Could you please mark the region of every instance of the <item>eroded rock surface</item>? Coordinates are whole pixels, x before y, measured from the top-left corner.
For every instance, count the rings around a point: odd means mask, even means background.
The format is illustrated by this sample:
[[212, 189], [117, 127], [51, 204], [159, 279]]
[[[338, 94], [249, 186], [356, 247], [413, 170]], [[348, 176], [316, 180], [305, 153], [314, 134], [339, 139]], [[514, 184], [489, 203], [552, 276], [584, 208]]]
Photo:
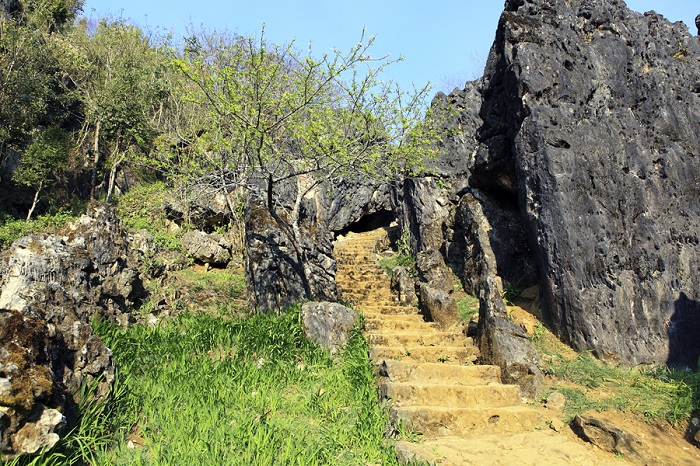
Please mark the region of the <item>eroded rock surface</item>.
[[350, 338], [354, 327], [358, 322], [359, 318], [356, 312], [338, 303], [322, 302], [310, 302], [303, 305], [301, 311], [301, 317], [305, 334], [312, 341], [324, 348], [330, 350], [331, 354], [335, 354], [345, 346]]
[[231, 252], [231, 245], [229, 241], [221, 235], [217, 233], [208, 234], [199, 230], [187, 231], [182, 237], [181, 242], [182, 246], [186, 249], [188, 256], [196, 261], [217, 266], [224, 267], [229, 263], [232, 257]]
[[71, 330], [58, 327], [26, 311], [0, 309], [0, 426], [0, 456], [6, 459], [25, 454], [33, 454], [45, 449], [51, 449], [58, 441], [61, 428], [76, 421], [76, 406], [80, 400], [81, 384], [96, 384], [95, 396], [99, 399], [107, 396], [114, 379], [114, 369], [111, 351], [91, 331], [89, 326], [79, 321], [74, 321]]
[[89, 326], [96, 314], [115, 320], [130, 316], [130, 310], [144, 292], [138, 268], [139, 251], [153, 251], [153, 245], [146, 234], [138, 235], [138, 247], [130, 248], [129, 237], [109, 206], [97, 205], [90, 208], [87, 214], [66, 227], [60, 234], [29, 235], [14, 242], [10, 249], [2, 254], [0, 273], [2, 287], [0, 294], [0, 342], [0, 426], [0, 449], [6, 457], [33, 453], [53, 446], [61, 433], [60, 428], [65, 422], [69, 426], [76, 421], [75, 407], [80, 400], [81, 385], [92, 384], [98, 399], [109, 395], [114, 378], [114, 369], [111, 352]]

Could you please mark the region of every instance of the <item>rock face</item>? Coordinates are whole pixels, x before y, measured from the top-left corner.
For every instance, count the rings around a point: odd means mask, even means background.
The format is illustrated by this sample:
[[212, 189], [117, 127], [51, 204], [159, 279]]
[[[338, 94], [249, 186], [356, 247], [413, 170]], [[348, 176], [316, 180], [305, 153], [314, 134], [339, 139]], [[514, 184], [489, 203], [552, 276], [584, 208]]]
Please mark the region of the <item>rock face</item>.
[[304, 331], [309, 339], [324, 348], [330, 350], [331, 354], [336, 354], [349, 341], [354, 327], [358, 321], [358, 316], [356, 312], [338, 303], [322, 302], [310, 302], [303, 305], [301, 311], [301, 315]]
[[246, 276], [248, 292], [253, 305], [260, 312], [278, 311], [303, 300], [312, 299], [335, 302], [337, 293], [335, 282], [335, 263], [332, 252], [332, 235], [327, 231], [305, 223], [300, 226], [299, 248], [304, 258], [300, 258], [291, 240], [274, 219], [261, 201], [251, 198], [247, 210], [245, 222], [245, 238]]
[[[343, 234], [350, 230], [365, 231], [388, 225], [395, 219], [391, 186], [358, 182], [342, 181], [334, 186], [322, 185], [307, 193], [300, 204], [299, 223], [299, 251], [305, 259], [299, 260], [299, 254], [289, 236], [269, 212], [258, 192], [251, 196], [246, 208], [245, 229], [246, 277], [250, 296], [254, 306], [261, 312], [278, 310], [303, 300], [335, 301], [337, 297], [335, 278], [336, 269], [333, 248], [334, 235]], [[299, 184], [304, 181], [300, 179], [296, 186], [292, 183], [277, 187], [275, 197], [280, 205], [276, 212], [287, 224]]]
[[96, 396], [100, 398], [108, 395], [114, 379], [112, 353], [92, 331], [90, 324], [95, 314], [116, 320], [130, 316], [130, 309], [144, 292], [137, 267], [138, 251], [152, 251], [153, 245], [144, 234], [134, 235], [138, 240], [131, 249], [128, 235], [110, 207], [97, 205], [90, 208], [87, 214], [68, 226], [60, 235], [31, 235], [15, 241], [10, 249], [3, 254], [0, 264], [1, 289], [0, 294], [0, 366], [0, 423], [0, 450], [5, 457], [33, 453], [43, 448], [50, 448], [57, 440], [61, 425], [75, 422], [75, 410], [84, 383], [96, 384]]
[[59, 439], [59, 433], [62, 427], [75, 421], [75, 408], [79, 401], [81, 383], [91, 383], [98, 378], [96, 396], [101, 399], [108, 394], [114, 379], [114, 369], [111, 352], [91, 331], [89, 326], [79, 321], [74, 322], [69, 332], [30, 313], [13, 310], [0, 309], [0, 426], [0, 457], [6, 459], [25, 454], [33, 454], [53, 447]]
[[99, 308], [101, 314], [114, 318], [119, 314], [127, 312], [144, 293], [136, 258], [131, 255], [128, 235], [110, 207], [97, 206], [91, 208], [88, 213], [69, 225], [62, 235], [31, 235], [18, 239], [3, 256], [0, 266], [1, 289], [0, 296], [0, 307], [14, 310], [41, 309], [50, 322], [58, 325], [64, 318], [88, 322]]
[[213, 233], [209, 234], [196, 230], [186, 232], [182, 237], [181, 242], [182, 246], [186, 249], [188, 256], [196, 261], [217, 266], [224, 267], [228, 264], [231, 259], [231, 243], [218, 233]]
[[[470, 188], [479, 190], [484, 205], [517, 206], [512, 222], [519, 225], [537, 272], [545, 318], [557, 333], [578, 349], [591, 348], [600, 357], [629, 364], [662, 363], [695, 366], [700, 354], [700, 274], [696, 273], [700, 257], [700, 107], [700, 43], [681, 22], [672, 24], [653, 12], [642, 15], [628, 10], [623, 1], [507, 0], [483, 79], [480, 115], [484, 122], [476, 135], [479, 142], [471, 169]], [[513, 245], [494, 247], [495, 257], [507, 256]], [[499, 232], [498, 222], [491, 222], [494, 236]], [[508, 267], [498, 259], [498, 273]]]

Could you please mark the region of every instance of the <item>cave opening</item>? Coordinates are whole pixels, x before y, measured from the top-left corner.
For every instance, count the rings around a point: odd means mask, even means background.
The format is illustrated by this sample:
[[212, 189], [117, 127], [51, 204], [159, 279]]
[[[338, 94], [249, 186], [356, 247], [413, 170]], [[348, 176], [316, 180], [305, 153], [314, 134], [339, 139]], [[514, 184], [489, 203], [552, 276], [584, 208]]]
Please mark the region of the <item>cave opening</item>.
[[390, 210], [384, 209], [373, 213], [362, 216], [360, 219], [352, 223], [342, 230], [335, 232], [335, 237], [346, 235], [351, 232], [356, 233], [362, 233], [385, 227], [389, 227], [395, 220], [395, 214]]

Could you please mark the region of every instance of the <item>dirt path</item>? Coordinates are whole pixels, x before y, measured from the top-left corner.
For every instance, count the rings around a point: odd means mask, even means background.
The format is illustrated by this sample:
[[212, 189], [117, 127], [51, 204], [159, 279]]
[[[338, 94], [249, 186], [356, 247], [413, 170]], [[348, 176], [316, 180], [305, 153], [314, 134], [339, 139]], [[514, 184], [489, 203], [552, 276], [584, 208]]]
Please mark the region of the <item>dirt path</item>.
[[379, 392], [392, 402], [391, 414], [394, 421], [411, 431], [423, 433], [418, 442], [403, 441], [397, 442], [397, 453], [404, 462], [414, 458], [442, 465], [624, 465], [628, 463], [581, 441], [566, 429], [558, 433], [549, 427], [555, 415], [542, 407], [529, 405], [522, 400], [518, 386], [501, 384], [499, 367], [475, 364], [479, 348], [457, 328], [442, 331], [424, 320], [416, 308], [398, 305], [391, 292], [389, 279], [377, 262], [377, 244], [386, 243], [386, 231], [382, 229], [360, 234], [351, 233], [336, 242], [337, 282], [344, 300], [351, 302], [364, 313], [366, 333], [370, 346], [370, 357], [379, 367]]

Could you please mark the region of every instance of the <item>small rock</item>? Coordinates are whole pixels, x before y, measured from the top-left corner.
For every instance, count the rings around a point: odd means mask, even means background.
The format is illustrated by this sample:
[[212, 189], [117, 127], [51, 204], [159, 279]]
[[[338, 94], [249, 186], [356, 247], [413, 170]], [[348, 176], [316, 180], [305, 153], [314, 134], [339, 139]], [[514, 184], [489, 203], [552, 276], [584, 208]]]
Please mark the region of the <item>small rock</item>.
[[459, 315], [456, 302], [452, 295], [441, 289], [435, 288], [430, 285], [422, 282], [419, 286], [419, 300], [421, 311], [427, 315], [431, 321], [436, 323], [441, 328], [447, 328], [455, 324], [459, 321]]
[[559, 411], [565, 407], [566, 397], [558, 391], [554, 391], [547, 397], [546, 402], [546, 408]]
[[695, 442], [700, 444], [700, 430], [699, 430], [695, 433], [694, 438]]
[[626, 431], [608, 422], [590, 415], [577, 415], [572, 423], [572, 427], [577, 434], [583, 439], [593, 444], [606, 451], [613, 453], [620, 454], [628, 458], [638, 459], [643, 461], [650, 456], [649, 448], [646, 445], [638, 436], [628, 431]]
[[4, 396], [7, 397], [11, 396], [12, 392], [12, 388], [10, 380], [6, 378], [0, 378], [0, 396]]
[[565, 429], [566, 425], [564, 422], [559, 419], [553, 419], [550, 424], [550, 428], [553, 430], [557, 432], [561, 432]]
[[33, 454], [42, 449], [50, 450], [58, 441], [60, 436], [55, 432], [62, 428], [66, 423], [65, 417], [58, 411], [54, 409], [43, 409], [40, 417], [38, 421], [25, 424], [12, 438], [13, 447], [17, 453]]

